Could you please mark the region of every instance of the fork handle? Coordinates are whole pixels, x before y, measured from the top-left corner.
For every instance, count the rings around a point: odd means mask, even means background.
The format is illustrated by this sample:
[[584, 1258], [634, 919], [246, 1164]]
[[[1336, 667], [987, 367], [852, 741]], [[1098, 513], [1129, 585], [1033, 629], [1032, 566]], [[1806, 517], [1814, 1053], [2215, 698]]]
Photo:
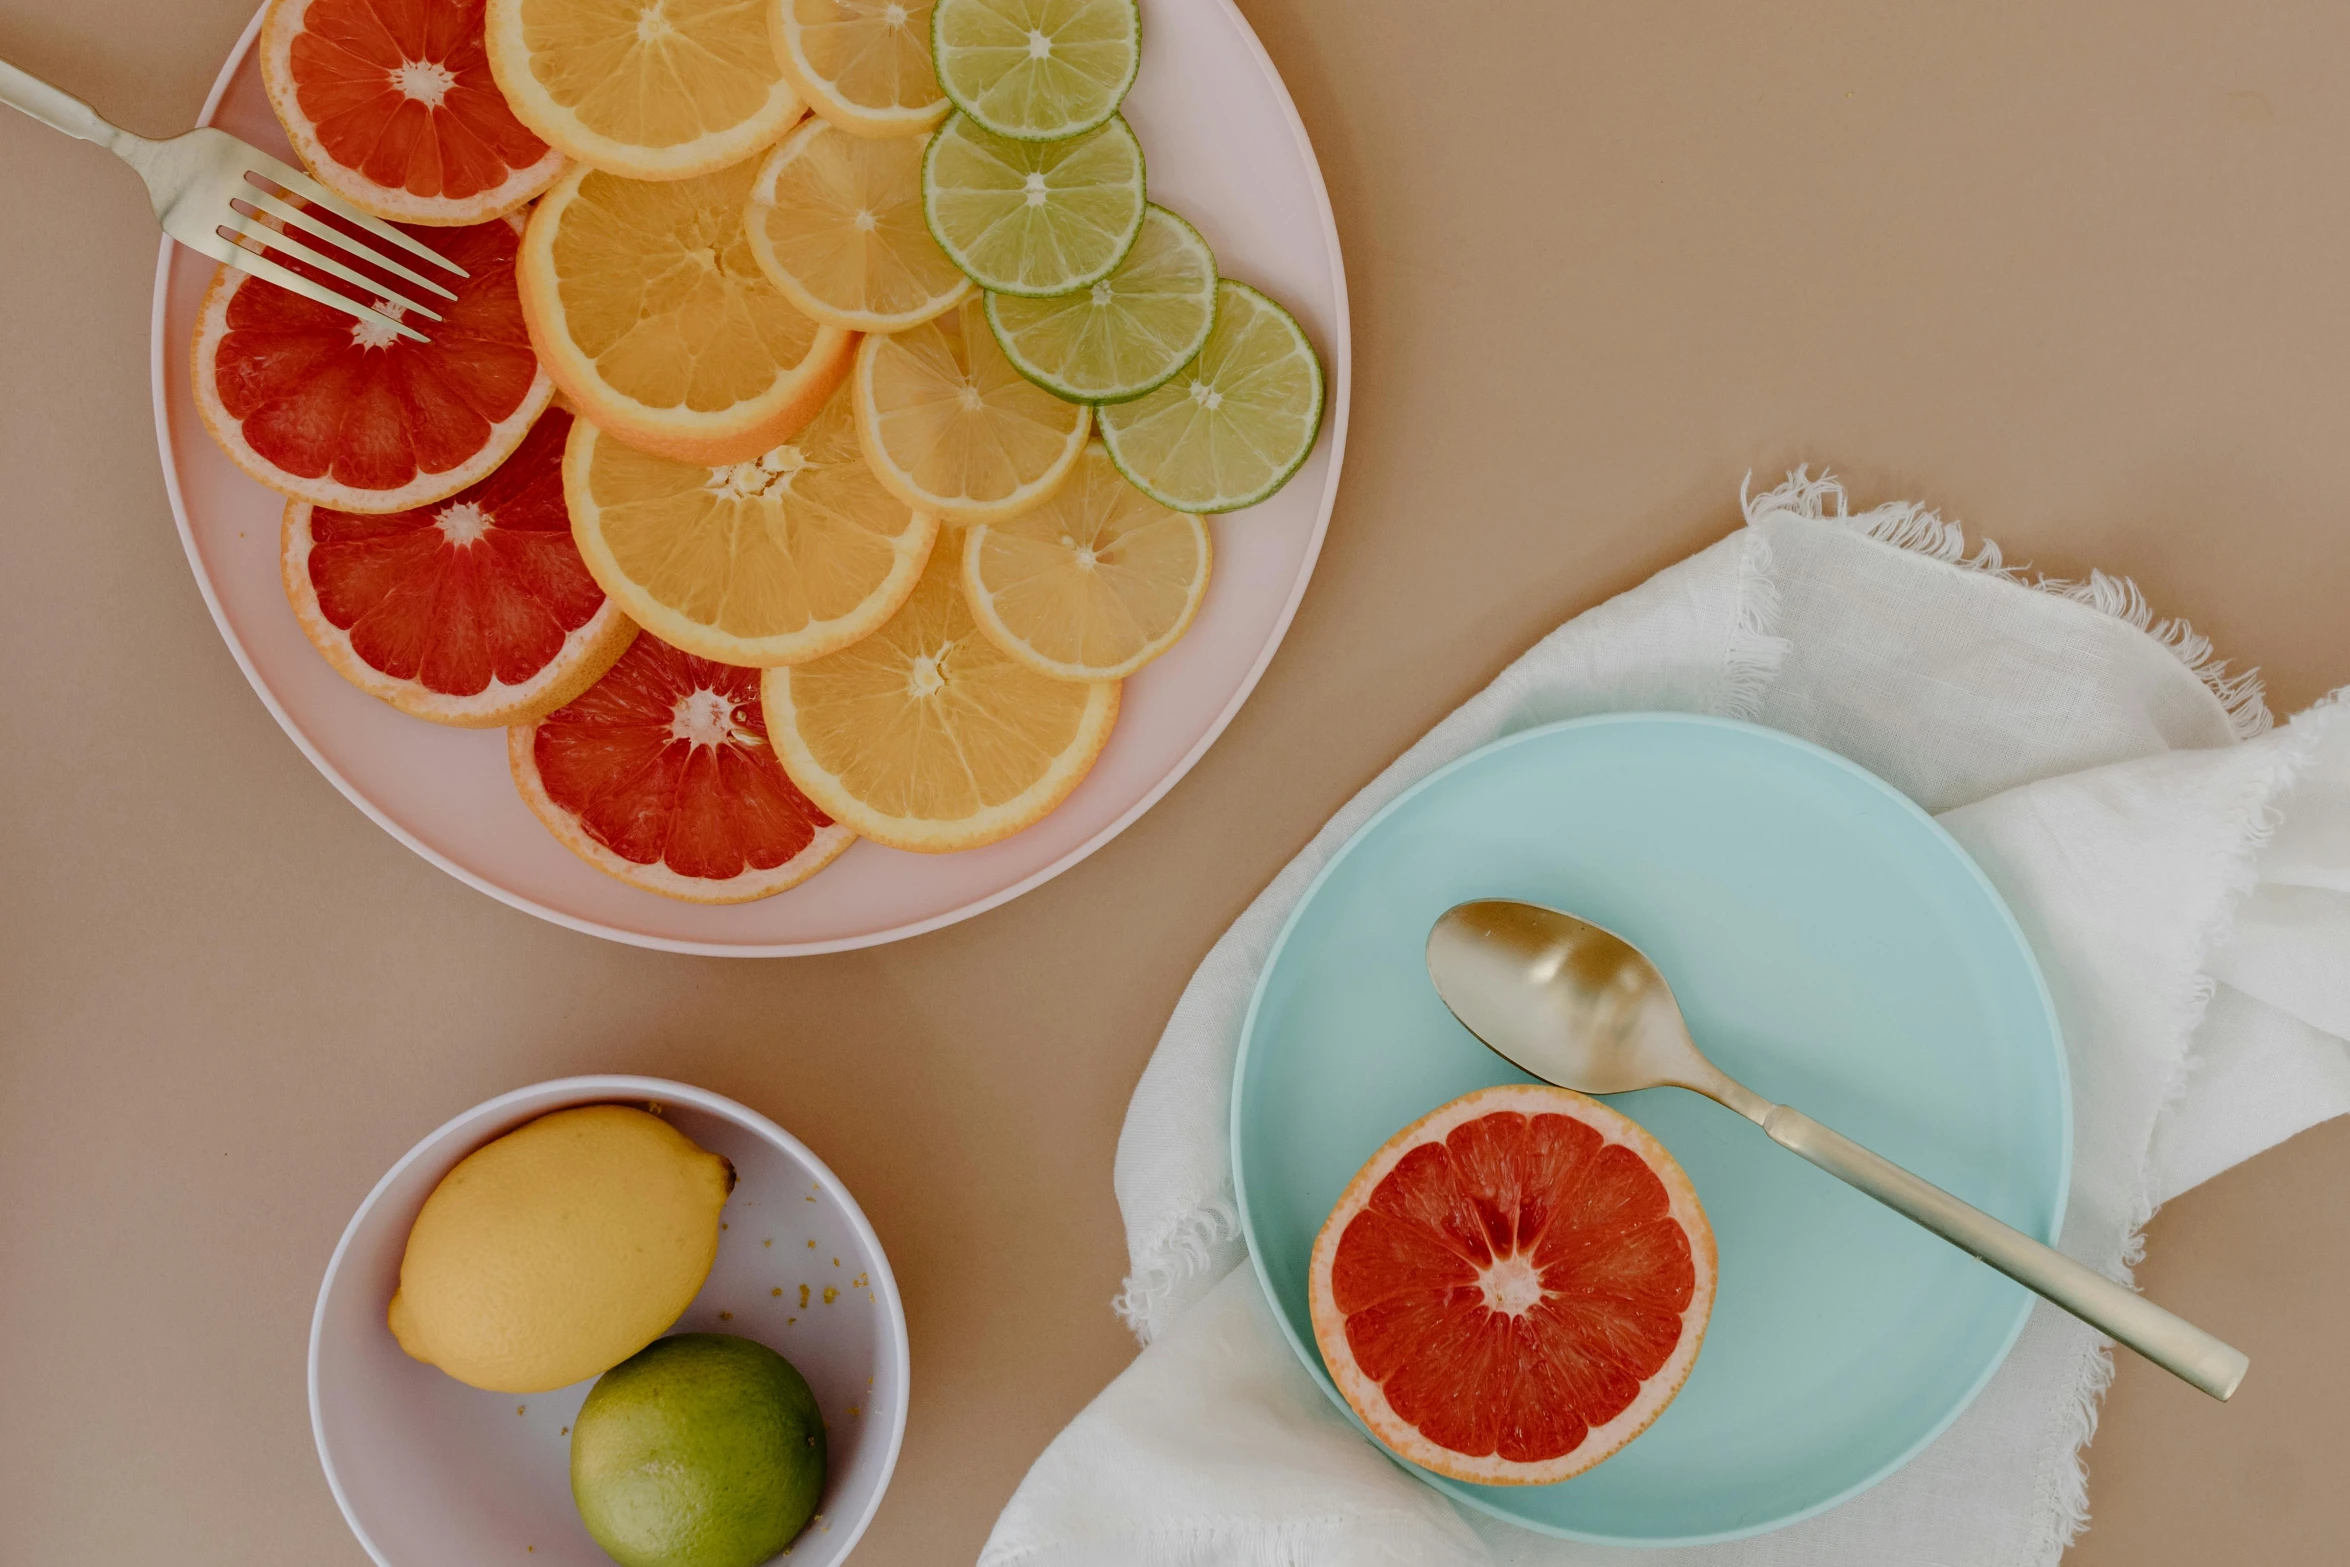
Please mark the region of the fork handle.
[[112, 148], [130, 134], [106, 121], [82, 100], [0, 59], [0, 100], [68, 135]]
[[1786, 1105], [1772, 1106], [1760, 1123], [1773, 1140], [1901, 1213], [2220, 1401], [2230, 1398], [2248, 1368], [2247, 1356], [2127, 1287], [2007, 1225]]

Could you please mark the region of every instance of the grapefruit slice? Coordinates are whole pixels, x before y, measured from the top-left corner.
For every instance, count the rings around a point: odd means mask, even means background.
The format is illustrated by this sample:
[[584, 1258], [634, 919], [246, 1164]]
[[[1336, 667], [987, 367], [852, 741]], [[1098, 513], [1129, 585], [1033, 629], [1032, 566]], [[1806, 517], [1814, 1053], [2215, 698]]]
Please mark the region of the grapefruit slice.
[[543, 717], [508, 729], [509, 762], [523, 800], [564, 846], [594, 867], [634, 886], [689, 902], [736, 903], [768, 897], [803, 882], [845, 851], [855, 835], [816, 808], [777, 764], [761, 709], [759, 670], [716, 664], [643, 635], [583, 696]]
[[1545, 1085], [1510, 1085], [1473, 1092], [1416, 1121], [1385, 1144], [1349, 1185], [1318, 1237], [1310, 1263], [1309, 1294], [1316, 1339], [1334, 1382], [1359, 1417], [1396, 1454], [1439, 1474], [1478, 1484], [1545, 1485], [1582, 1473], [1615, 1453], [1653, 1422], [1682, 1386], [1699, 1351], [1715, 1293], [1717, 1249], [1693, 1187], [1673, 1157], [1637, 1123], [1583, 1095]]
[[[199, 310], [192, 357], [195, 401], [208, 430], [245, 473], [286, 495], [337, 510], [371, 514], [402, 511], [449, 497], [484, 478], [520, 445], [556, 390], [531, 348], [514, 278], [519, 226], [504, 220], [437, 231], [428, 242], [470, 275], [449, 282], [457, 298], [439, 303], [443, 320], [427, 324], [431, 341], [420, 343], [223, 266]], [[273, 253], [273, 258], [307, 272], [298, 259]]]
[[606, 671], [635, 637], [638, 629], [598, 587], [573, 542], [563, 494], [562, 455], [573, 416], [558, 407], [543, 414], [514, 456], [485, 479], [441, 503], [391, 514], [365, 515], [288, 502], [281, 533], [283, 583], [302, 628], [335, 669], [354, 685], [414, 716], [461, 727], [505, 727], [572, 701]]
[[517, 209], [539, 195], [561, 172], [567, 160], [518, 121], [491, 75], [484, 36], [484, 0], [273, 0], [259, 41], [261, 66], [267, 94], [300, 159], [321, 182], [369, 212], [388, 219], [435, 225], [475, 224]]

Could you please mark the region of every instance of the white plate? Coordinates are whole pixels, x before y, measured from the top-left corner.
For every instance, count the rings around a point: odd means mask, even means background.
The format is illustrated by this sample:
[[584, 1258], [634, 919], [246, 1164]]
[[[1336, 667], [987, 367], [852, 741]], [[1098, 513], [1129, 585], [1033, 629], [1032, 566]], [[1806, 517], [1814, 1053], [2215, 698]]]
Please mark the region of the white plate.
[[644, 1077], [600, 1076], [556, 1080], [513, 1091], [467, 1111], [427, 1136], [386, 1174], [355, 1213], [327, 1268], [313, 1318], [308, 1386], [315, 1440], [331, 1488], [350, 1526], [379, 1567], [612, 1566], [580, 1522], [569, 1491], [569, 1429], [593, 1381], [549, 1393], [514, 1396], [470, 1388], [401, 1352], [384, 1319], [411, 1226], [427, 1195], [463, 1156], [524, 1122], [571, 1104], [656, 1101], [680, 1131], [734, 1163], [738, 1182], [726, 1205], [719, 1253], [706, 1283], [671, 1332], [727, 1332], [766, 1343], [792, 1362], [815, 1391], [827, 1426], [828, 1476], [820, 1514], [791, 1548], [792, 1567], [830, 1567], [847, 1556], [879, 1505], [902, 1443], [908, 1407], [909, 1351], [903, 1308], [878, 1239], [846, 1188], [811, 1152], [770, 1121], [730, 1099], [680, 1083]]
[[[519, 801], [508, 774], [503, 733], [451, 730], [403, 716], [343, 682], [306, 641], [284, 599], [278, 570], [280, 499], [238, 471], [205, 434], [189, 390], [188, 350], [211, 262], [165, 241], [159, 262], [152, 327], [155, 410], [166, 481], [190, 562], [222, 634], [262, 700], [312, 762], [362, 810], [413, 850], [481, 891], [561, 925], [641, 946], [724, 955], [782, 955], [846, 949], [899, 939], [974, 915], [1040, 884], [1106, 843], [1174, 785], [1228, 724], [1270, 660], [1306, 587], [1333, 505], [1349, 415], [1349, 315], [1335, 223], [1307, 135], [1273, 66], [1231, 0], [1145, 0], [1142, 74], [1123, 110], [1145, 146], [1151, 197], [1199, 226], [1227, 275], [1260, 287], [1296, 313], [1324, 359], [1330, 390], [1318, 449], [1285, 489], [1263, 505], [1213, 522], [1217, 569], [1199, 619], [1179, 647], [1128, 682], [1119, 725], [1092, 774], [1050, 818], [1003, 843], [953, 856], [918, 856], [862, 842], [810, 883], [766, 901], [720, 908], [677, 903], [609, 879], [563, 850]], [[258, 15], [225, 66], [202, 118], [288, 158], [251, 53]]]

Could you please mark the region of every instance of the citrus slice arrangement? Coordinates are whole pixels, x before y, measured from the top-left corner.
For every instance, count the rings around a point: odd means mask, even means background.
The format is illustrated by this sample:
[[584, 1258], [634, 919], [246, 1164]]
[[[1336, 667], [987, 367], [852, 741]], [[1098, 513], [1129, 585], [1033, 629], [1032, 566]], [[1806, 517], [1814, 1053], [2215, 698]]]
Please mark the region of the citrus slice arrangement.
[[285, 595], [306, 638], [348, 682], [407, 714], [450, 726], [507, 727], [514, 786], [557, 842], [590, 865], [647, 892], [709, 904], [772, 897], [829, 865], [855, 837], [931, 855], [994, 844], [1046, 817], [1084, 781], [1113, 734], [1124, 682], [1176, 647], [1208, 601], [1215, 547], [1206, 518], [1270, 496], [1311, 450], [1324, 402], [1318, 357], [1297, 324], [1267, 296], [1224, 277], [1200, 229], [1150, 198], [1143, 148], [1119, 110], [1144, 63], [1135, 0], [273, 0], [257, 35], [268, 98], [304, 161], [331, 187], [422, 236], [459, 267], [447, 308], [411, 341], [225, 271], [199, 313], [191, 379], [204, 425], [242, 469], [287, 497], [279, 556]]
[[1686, 1173], [1660, 1143], [1630, 1118], [1571, 1090], [1527, 1083], [1479, 1090], [1442, 1107], [1398, 1133], [1367, 1162], [1339, 1199], [1313, 1247], [1308, 1284], [1314, 1336], [1337, 1389], [1377, 1438], [1401, 1457], [1447, 1477], [1487, 1485], [1545, 1485], [1583, 1473], [1619, 1451], [1649, 1426], [1680, 1391], [1698, 1355], [1714, 1300], [1717, 1259], [1711, 1228]]

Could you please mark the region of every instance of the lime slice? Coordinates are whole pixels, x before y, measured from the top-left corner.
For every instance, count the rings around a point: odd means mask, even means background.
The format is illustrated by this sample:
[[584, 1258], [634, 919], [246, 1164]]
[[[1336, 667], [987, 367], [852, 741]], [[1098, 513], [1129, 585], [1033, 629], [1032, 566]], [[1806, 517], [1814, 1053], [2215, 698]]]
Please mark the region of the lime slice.
[[933, 64], [941, 87], [956, 108], [993, 133], [1018, 140], [1055, 140], [1081, 134], [1108, 121], [1133, 83], [1140, 65], [1140, 16], [1135, 0], [939, 0], [932, 17]]
[[922, 184], [925, 215], [934, 236], [957, 266], [985, 289], [1026, 297], [1047, 297], [1085, 288], [1107, 276], [1128, 251], [1141, 228], [1145, 207], [1145, 169], [1140, 144], [1118, 116], [1084, 135], [1056, 142], [1024, 142], [994, 136], [960, 114], [950, 117], [932, 139], [925, 155]]
[[1314, 445], [1323, 411], [1324, 385], [1321, 367], [1301, 328], [1289, 313], [1252, 287], [1226, 280], [1218, 284], [1214, 325], [1196, 359], [1166, 383], [1137, 400], [1100, 409], [1098, 423], [1111, 460], [1134, 486], [1173, 509], [1194, 513], [1223, 513], [1254, 505], [1276, 492], [1304, 461]]
[[1132, 249], [1109, 275], [1086, 290], [1042, 300], [990, 294], [986, 302], [987, 318], [1008, 358], [1025, 376], [1064, 399], [1098, 403], [1127, 401], [1160, 386], [1194, 357], [1207, 339], [1214, 319], [1217, 277], [1213, 255], [1194, 227], [1172, 213], [1153, 204]]

